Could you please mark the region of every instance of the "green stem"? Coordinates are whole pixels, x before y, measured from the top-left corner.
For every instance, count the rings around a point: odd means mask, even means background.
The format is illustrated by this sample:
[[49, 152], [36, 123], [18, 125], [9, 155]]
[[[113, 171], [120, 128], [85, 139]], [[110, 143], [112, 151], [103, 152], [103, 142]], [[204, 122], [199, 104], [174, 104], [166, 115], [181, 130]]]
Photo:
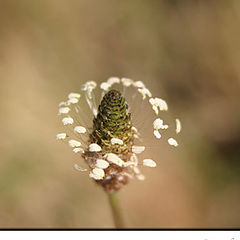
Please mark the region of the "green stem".
[[123, 225], [123, 220], [122, 218], [120, 209], [117, 196], [117, 193], [110, 193], [112, 194], [108, 194], [110, 206], [111, 206], [112, 212], [113, 217], [116, 229], [117, 228], [123, 228], [124, 224]]

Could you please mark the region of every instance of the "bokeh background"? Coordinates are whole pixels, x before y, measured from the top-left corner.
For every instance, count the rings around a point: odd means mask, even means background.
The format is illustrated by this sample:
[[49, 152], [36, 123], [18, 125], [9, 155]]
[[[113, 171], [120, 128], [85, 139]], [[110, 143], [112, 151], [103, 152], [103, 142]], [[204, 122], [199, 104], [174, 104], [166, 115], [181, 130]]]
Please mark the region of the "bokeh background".
[[[151, 150], [153, 157], [158, 163], [158, 169], [145, 169], [146, 181], [140, 182], [134, 180], [119, 193], [127, 227], [136, 228], [197, 228], [240, 227], [240, 105], [240, 46], [240, 1], [236, 0], [221, 1], [159, 0], [142, 1], [138, 0], [126, 1], [104, 0], [99, 1], [87, 0], [37, 0], [6, 1], [0, 0], [0, 134], [0, 228], [106, 228], [113, 227], [108, 200], [102, 189], [95, 185], [86, 175], [73, 170], [73, 165], [76, 158], [69, 148], [56, 142], [55, 135], [59, 130], [61, 125], [56, 115], [58, 103], [71, 91], [79, 91], [82, 84], [87, 80], [104, 81], [110, 76], [123, 76], [144, 81], [154, 94], [167, 100], [172, 112], [181, 118], [184, 130], [179, 138], [180, 145], [178, 149], [174, 149], [161, 142], [158, 147]], [[142, 119], [147, 118], [143, 112]], [[145, 127], [144, 131], [152, 131]]]

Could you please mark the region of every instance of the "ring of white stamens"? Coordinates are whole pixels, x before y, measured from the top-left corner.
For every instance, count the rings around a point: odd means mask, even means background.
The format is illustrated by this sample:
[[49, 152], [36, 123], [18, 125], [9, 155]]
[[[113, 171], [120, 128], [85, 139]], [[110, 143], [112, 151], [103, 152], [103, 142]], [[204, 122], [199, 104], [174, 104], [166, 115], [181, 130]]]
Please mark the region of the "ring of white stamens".
[[156, 162], [151, 159], [144, 159], [143, 161], [143, 165], [149, 167], [156, 167], [157, 163], [156, 165]]
[[178, 142], [173, 138], [169, 138], [168, 141], [169, 145], [171, 145], [175, 147], [179, 146], [178, 145]]
[[75, 147], [73, 148], [77, 147], [80, 147], [81, 145], [81, 143], [79, 141], [71, 139], [71, 140], [68, 141], [68, 143], [70, 147]]
[[65, 114], [69, 113], [70, 109], [69, 107], [61, 107], [60, 109], [59, 107], [58, 115]]
[[108, 160], [108, 161], [117, 165], [121, 167], [124, 165], [124, 161], [115, 154], [113, 153], [109, 153], [105, 155], [104, 158]]
[[123, 145], [123, 141], [120, 139], [116, 138], [112, 138], [111, 141], [112, 146], [113, 145], [118, 144], [119, 145]]
[[98, 144], [94, 143], [92, 144], [90, 144], [89, 147], [89, 151], [92, 152], [98, 152], [102, 151], [101, 145], [100, 147]]
[[145, 146], [137, 146], [133, 145], [132, 148], [132, 152], [136, 154], [140, 154], [145, 150]]
[[74, 123], [74, 122], [73, 118], [69, 117], [66, 117], [62, 119], [63, 126], [64, 125], [70, 125]]
[[74, 128], [74, 132], [77, 133], [82, 134], [86, 133], [87, 130], [85, 130], [87, 129], [81, 126], [77, 126], [75, 127]]
[[60, 133], [56, 135], [56, 139], [59, 140], [64, 140], [66, 138], [67, 134], [65, 133]]

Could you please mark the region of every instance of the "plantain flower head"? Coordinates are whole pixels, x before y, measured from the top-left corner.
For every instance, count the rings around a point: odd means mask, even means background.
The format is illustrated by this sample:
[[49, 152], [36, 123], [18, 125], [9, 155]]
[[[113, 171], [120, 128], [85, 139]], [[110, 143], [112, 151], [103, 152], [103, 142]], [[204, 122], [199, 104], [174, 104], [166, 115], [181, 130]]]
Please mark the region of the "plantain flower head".
[[[182, 128], [178, 117], [172, 125], [166, 124], [164, 119], [160, 113], [168, 111], [168, 106], [165, 100], [157, 97], [153, 97], [152, 94], [142, 81], [134, 81], [128, 78], [111, 77], [107, 81], [100, 84], [100, 89], [97, 89], [97, 83], [93, 81], [86, 82], [81, 88], [81, 93], [69, 93], [67, 101], [62, 101], [59, 105], [58, 114], [65, 129], [56, 135], [56, 139], [64, 142], [71, 147], [74, 154], [79, 154], [79, 159], [83, 159], [88, 167], [85, 168], [74, 163], [74, 169], [83, 172], [88, 172], [88, 176], [105, 189], [109, 194], [119, 190], [133, 178], [140, 180], [144, 180], [145, 178], [140, 169], [144, 167], [156, 168], [157, 162], [150, 158], [145, 158], [141, 157], [146, 148], [140, 129], [150, 118], [145, 112], [141, 110], [143, 102], [147, 104], [153, 115], [150, 126], [152, 129], [152, 136], [157, 143], [163, 139], [162, 135], [172, 127], [177, 137]], [[166, 142], [172, 147], [177, 147], [178, 143], [176, 139], [172, 137], [167, 137]], [[135, 121], [139, 119], [138, 115], [143, 116], [147, 120], [139, 124]], [[86, 114], [86, 107], [84, 104], [88, 105], [89, 110]], [[98, 103], [96, 100], [99, 92]], [[134, 109], [133, 102], [137, 105]]]

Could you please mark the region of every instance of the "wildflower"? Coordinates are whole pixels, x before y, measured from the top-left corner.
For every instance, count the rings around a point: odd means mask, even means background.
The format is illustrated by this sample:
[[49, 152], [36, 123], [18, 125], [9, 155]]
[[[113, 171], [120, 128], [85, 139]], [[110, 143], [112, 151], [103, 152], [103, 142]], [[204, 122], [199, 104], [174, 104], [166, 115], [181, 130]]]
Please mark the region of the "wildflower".
[[[132, 99], [139, 98], [139, 112], [141, 109], [141, 105], [144, 101], [153, 111], [158, 117], [152, 120], [152, 135], [156, 142], [165, 138], [166, 130], [170, 129], [172, 125], [166, 124], [163, 116], [159, 116], [162, 111], [168, 111], [168, 106], [165, 100], [157, 97], [152, 97], [152, 94], [142, 81], [135, 81], [129, 78], [111, 77], [99, 85], [102, 92], [101, 98], [97, 105], [95, 100], [96, 96], [94, 92], [97, 87], [97, 83], [93, 81], [86, 82], [82, 87], [83, 94], [73, 92], [68, 95], [68, 100], [60, 102], [58, 112], [66, 131], [56, 135], [56, 140], [66, 141], [74, 153], [80, 154], [88, 166], [88, 170], [75, 163], [74, 167], [76, 170], [89, 173], [89, 177], [93, 179], [109, 193], [111, 193], [119, 190], [133, 178], [143, 181], [145, 177], [141, 172], [141, 167], [149, 167], [153, 168], [157, 166], [156, 162], [152, 159], [148, 158], [141, 160], [141, 155], [146, 149], [144, 142], [138, 143], [142, 141], [141, 132], [141, 128], [134, 123], [134, 116], [132, 106], [128, 104], [124, 96], [128, 88], [132, 91], [130, 95]], [[81, 101], [86, 101], [91, 111], [92, 119], [85, 119], [86, 115], [81, 106]], [[177, 118], [174, 125], [176, 134], [179, 134], [181, 130], [181, 121]], [[166, 139], [169, 145], [177, 147], [178, 143], [175, 138], [171, 137]], [[71, 135], [75, 138], [69, 139]], [[146, 119], [150, 118], [146, 115]]]

